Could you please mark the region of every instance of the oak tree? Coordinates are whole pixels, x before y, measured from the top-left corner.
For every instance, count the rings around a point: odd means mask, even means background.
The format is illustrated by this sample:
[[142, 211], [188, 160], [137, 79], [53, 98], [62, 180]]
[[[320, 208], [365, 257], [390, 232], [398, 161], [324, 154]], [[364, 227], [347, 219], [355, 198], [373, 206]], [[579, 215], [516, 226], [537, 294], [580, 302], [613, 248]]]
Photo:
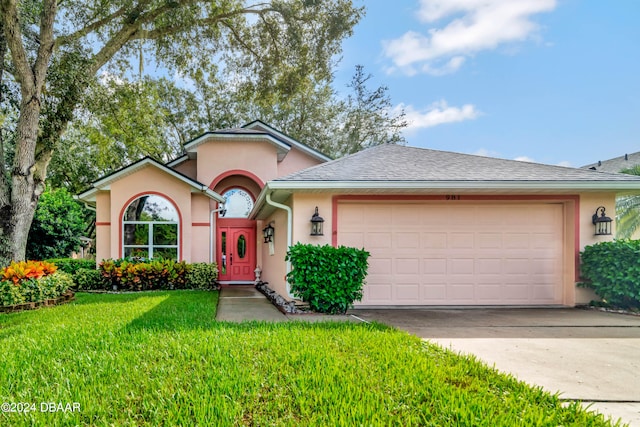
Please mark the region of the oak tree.
[[246, 70], [247, 84], [264, 94], [294, 92], [308, 76], [321, 78], [331, 72], [332, 59], [340, 52], [340, 42], [351, 33], [363, 12], [348, 0], [275, 0], [253, 3], [241, 0], [64, 0], [0, 0], [0, 80], [4, 94], [16, 93], [15, 100], [0, 100], [17, 109], [15, 127], [8, 129], [13, 138], [4, 137], [0, 142], [15, 141], [13, 158], [9, 164], [0, 155], [0, 261], [24, 259], [28, 233], [39, 198], [44, 190], [47, 168], [64, 132], [92, 79], [104, 68], [120, 71], [130, 68], [131, 57], [142, 50], [171, 70], [192, 70], [203, 64], [217, 64], [223, 71], [226, 63]]

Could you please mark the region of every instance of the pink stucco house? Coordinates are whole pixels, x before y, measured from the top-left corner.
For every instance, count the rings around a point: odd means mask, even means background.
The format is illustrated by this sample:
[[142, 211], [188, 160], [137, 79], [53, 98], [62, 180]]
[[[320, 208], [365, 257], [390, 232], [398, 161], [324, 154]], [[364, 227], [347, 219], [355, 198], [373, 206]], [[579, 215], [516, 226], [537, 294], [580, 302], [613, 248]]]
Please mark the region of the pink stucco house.
[[[571, 306], [588, 301], [594, 296], [577, 286], [580, 249], [587, 245], [612, 238], [611, 234], [595, 235], [593, 216], [600, 206], [613, 217], [616, 194], [640, 192], [639, 177], [384, 144], [335, 161], [258, 120], [239, 128], [209, 132], [187, 143], [184, 156], [164, 165], [148, 157], [98, 180], [78, 198], [97, 207], [97, 260], [133, 255], [173, 257], [190, 262], [217, 261], [222, 284], [253, 283], [257, 267], [263, 280], [283, 296], [291, 298], [284, 276], [290, 267], [284, 260], [287, 247], [296, 242], [364, 247], [371, 253], [369, 273], [360, 306], [477, 305], [541, 306]], [[322, 233], [311, 233], [312, 217], [324, 219]]]

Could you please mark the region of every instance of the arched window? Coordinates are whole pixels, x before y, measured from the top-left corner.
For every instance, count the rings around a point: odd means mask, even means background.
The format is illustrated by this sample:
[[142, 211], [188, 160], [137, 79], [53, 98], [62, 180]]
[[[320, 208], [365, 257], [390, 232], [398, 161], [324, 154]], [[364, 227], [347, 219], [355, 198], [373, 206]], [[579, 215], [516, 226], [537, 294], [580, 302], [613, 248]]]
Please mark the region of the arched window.
[[254, 205], [253, 197], [246, 191], [240, 188], [233, 188], [226, 191], [223, 196], [226, 200], [225, 207], [226, 211], [219, 216], [226, 218], [247, 218]]
[[148, 259], [153, 258], [178, 259], [179, 247], [179, 218], [177, 210], [167, 199], [157, 195], [144, 195], [131, 202], [125, 211], [123, 219], [123, 257], [138, 257]]

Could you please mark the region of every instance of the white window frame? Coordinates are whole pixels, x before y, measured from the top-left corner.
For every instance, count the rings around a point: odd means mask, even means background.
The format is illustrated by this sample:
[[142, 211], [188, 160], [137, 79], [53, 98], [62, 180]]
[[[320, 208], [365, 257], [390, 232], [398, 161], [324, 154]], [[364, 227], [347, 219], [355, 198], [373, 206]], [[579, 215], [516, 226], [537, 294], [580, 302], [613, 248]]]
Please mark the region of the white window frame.
[[[176, 256], [175, 260], [179, 262], [180, 254], [180, 221], [129, 221], [124, 219], [129, 206], [137, 200], [143, 197], [154, 196], [164, 199], [176, 212], [179, 218], [178, 210], [166, 197], [156, 194], [144, 194], [132, 200], [125, 208], [122, 221], [122, 236], [121, 240], [122, 254], [123, 257], [127, 257], [126, 250], [130, 248], [135, 249], [135, 248], [146, 249], [148, 253], [148, 259], [154, 259], [154, 249], [160, 249], [167, 248], [169, 249], [176, 248]], [[176, 245], [154, 245], [153, 240], [153, 232], [154, 226], [159, 224], [163, 225], [172, 224], [176, 225], [177, 230], [176, 235]], [[140, 225], [148, 225], [148, 244], [144, 245], [125, 245], [125, 225]]]

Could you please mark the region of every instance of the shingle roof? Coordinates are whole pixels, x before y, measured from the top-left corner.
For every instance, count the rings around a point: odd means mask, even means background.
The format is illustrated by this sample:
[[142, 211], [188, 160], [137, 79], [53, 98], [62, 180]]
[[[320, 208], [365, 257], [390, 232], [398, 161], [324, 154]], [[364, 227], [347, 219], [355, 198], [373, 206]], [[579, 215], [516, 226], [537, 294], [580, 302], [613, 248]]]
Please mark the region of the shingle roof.
[[309, 181], [334, 182], [339, 181], [346, 182], [373, 181], [432, 182], [436, 181], [449, 182], [533, 182], [537, 181], [552, 182], [578, 181], [589, 182], [640, 182], [640, 178], [627, 175], [604, 173], [591, 170], [549, 165], [427, 149], [390, 144], [384, 144], [329, 162], [282, 177], [278, 178], [273, 182], [298, 182]]
[[611, 159], [583, 166], [584, 169], [591, 169], [604, 172], [618, 173], [625, 169], [629, 169], [640, 164], [640, 151], [635, 153], [627, 154]]

